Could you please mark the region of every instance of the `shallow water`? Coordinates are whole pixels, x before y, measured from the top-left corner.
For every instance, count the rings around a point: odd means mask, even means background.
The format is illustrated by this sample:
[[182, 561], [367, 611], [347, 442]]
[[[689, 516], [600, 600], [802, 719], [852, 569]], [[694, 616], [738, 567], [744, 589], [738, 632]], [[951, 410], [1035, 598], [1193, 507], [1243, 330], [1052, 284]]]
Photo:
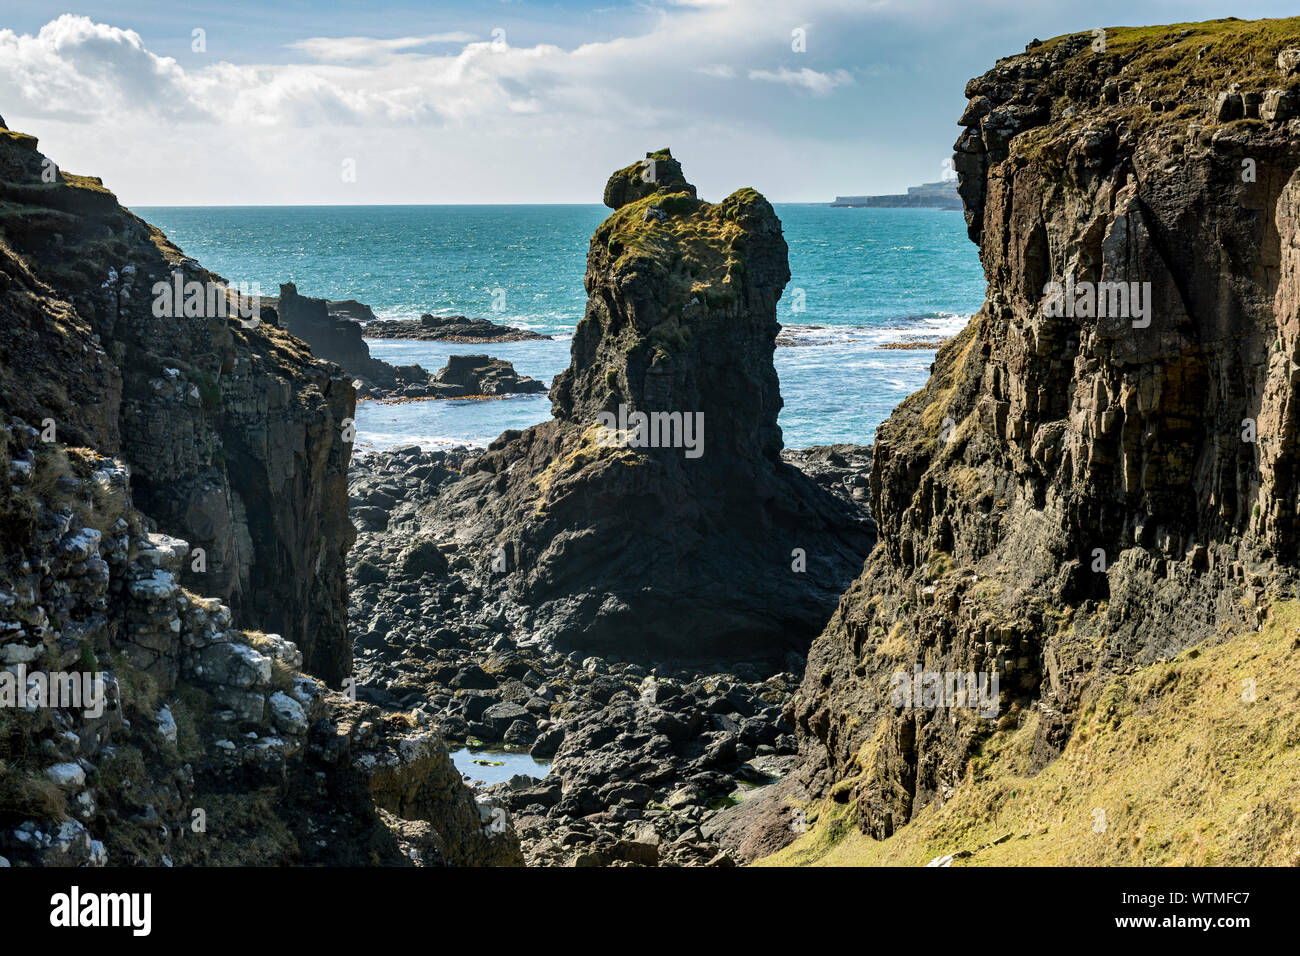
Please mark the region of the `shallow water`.
[[[535, 759], [526, 753], [510, 753], [462, 748], [452, 752], [453, 762], [462, 775], [489, 784], [505, 782], [518, 773], [541, 779], [549, 773], [550, 762]], [[487, 763], [475, 763], [483, 760]]]

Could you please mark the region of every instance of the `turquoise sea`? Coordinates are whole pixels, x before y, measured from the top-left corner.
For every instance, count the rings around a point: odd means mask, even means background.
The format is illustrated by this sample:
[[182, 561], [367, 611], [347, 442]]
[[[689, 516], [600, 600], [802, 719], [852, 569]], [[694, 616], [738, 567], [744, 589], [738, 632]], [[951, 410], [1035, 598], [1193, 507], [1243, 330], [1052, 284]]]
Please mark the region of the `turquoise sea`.
[[[188, 254], [232, 282], [257, 282], [264, 294], [275, 294], [281, 282], [294, 281], [302, 295], [365, 301], [379, 317], [415, 317], [424, 312], [467, 314], [554, 335], [556, 340], [472, 346], [371, 339], [372, 354], [390, 362], [440, 368], [450, 352], [485, 352], [512, 361], [519, 372], [547, 381], [569, 363], [569, 338], [586, 305], [583, 281], [588, 238], [609, 210], [598, 205], [532, 205], [526, 206], [144, 207], [134, 211], [160, 228]], [[911, 340], [932, 340], [956, 333], [983, 302], [984, 283], [976, 248], [968, 239], [960, 212], [917, 209], [839, 209], [809, 204], [777, 204], [790, 250], [791, 279], [777, 312], [785, 331], [806, 345], [778, 348], [775, 360], [785, 404], [780, 421], [789, 448], [837, 442], [871, 443], [876, 427], [904, 397], [925, 383], [933, 351], [880, 349], [881, 344]], [[402, 443], [487, 443], [506, 428], [522, 428], [549, 417], [549, 400], [544, 395], [492, 401], [360, 404], [357, 416], [359, 450]]]

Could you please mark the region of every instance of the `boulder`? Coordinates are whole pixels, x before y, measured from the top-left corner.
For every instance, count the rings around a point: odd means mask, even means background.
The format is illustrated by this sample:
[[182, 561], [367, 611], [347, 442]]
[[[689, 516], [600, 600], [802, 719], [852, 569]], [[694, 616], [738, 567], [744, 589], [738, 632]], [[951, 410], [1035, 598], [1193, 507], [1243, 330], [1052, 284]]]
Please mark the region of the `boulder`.
[[517, 704], [508, 701], [495, 704], [487, 708], [479, 718], [481, 722], [491, 727], [498, 737], [503, 736], [517, 720], [529, 724], [533, 723], [531, 716], [525, 708]]
[[1244, 114], [1243, 100], [1240, 93], [1224, 91], [1217, 96], [1212, 109], [1212, 115], [1215, 121], [1220, 123], [1242, 118]]
[[58, 787], [65, 790], [77, 790], [86, 783], [86, 775], [84, 770], [77, 762], [61, 762], [49, 766], [46, 770], [46, 776]]
[[244, 689], [266, 685], [270, 682], [272, 670], [272, 659], [244, 643], [217, 643], [203, 649], [198, 655], [198, 662], [195, 666], [195, 676], [206, 683]]
[[306, 732], [308, 724], [306, 713], [302, 705], [295, 699], [280, 691], [276, 691], [269, 697], [268, 704], [272, 721], [275, 727], [286, 734], [300, 735]]
[[535, 379], [517, 375], [511, 362], [484, 355], [465, 355], [457, 354], [449, 357], [446, 365], [433, 377], [431, 385], [439, 397], [491, 396], [545, 392], [546, 386]]
[[1260, 110], [1260, 117], [1267, 122], [1281, 122], [1300, 116], [1300, 91], [1293, 90], [1271, 89], [1265, 93]]
[[414, 542], [400, 557], [400, 566], [403, 574], [408, 577], [417, 578], [423, 574], [440, 574], [446, 572], [448, 565], [445, 557], [433, 539], [423, 538]]

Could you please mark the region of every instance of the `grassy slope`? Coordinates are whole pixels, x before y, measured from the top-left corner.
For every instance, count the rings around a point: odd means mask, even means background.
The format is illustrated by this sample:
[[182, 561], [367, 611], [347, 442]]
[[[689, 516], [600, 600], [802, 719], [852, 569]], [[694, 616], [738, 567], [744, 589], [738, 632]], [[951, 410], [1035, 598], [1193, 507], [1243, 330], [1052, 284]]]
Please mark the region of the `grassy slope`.
[[[1015, 138], [1015, 152], [1034, 157], [1043, 143], [1063, 131], [1093, 123], [1101, 114], [1128, 122], [1136, 134], [1162, 127], [1185, 132], [1188, 126], [1215, 127], [1207, 108], [1216, 95], [1238, 82], [1244, 92], [1263, 93], [1268, 90], [1295, 88], [1296, 77], [1283, 77], [1276, 66], [1280, 50], [1300, 48], [1300, 17], [1248, 21], [1232, 19], [1142, 27], [1105, 27], [1106, 55], [1118, 58], [1123, 67], [1114, 79], [1134, 83], [1141, 89], [1140, 103], [1135, 103], [1127, 92], [1122, 103], [1106, 108], [1094, 103], [1065, 117], [1066, 106], [1082, 106], [1067, 92], [1071, 84], [1062, 75], [1054, 85], [1053, 121]], [[1092, 58], [1081, 56], [1068, 61], [1066, 70], [1094, 76]], [[1040, 55], [1063, 42], [1065, 35], [1047, 41], [1024, 56]], [[1266, 126], [1261, 120], [1238, 119], [1223, 125]], [[1148, 104], [1153, 100], [1164, 102], [1165, 110], [1155, 113]], [[1092, 43], [1097, 38], [1088, 30], [1081, 34]]]
[[[1276, 604], [1262, 631], [1238, 635], [1212, 647], [1191, 648], [1170, 663], [1154, 665], [1112, 682], [1086, 712], [1062, 755], [1034, 777], [1027, 774], [1036, 718], [995, 736], [969, 770], [967, 780], [947, 804], [928, 808], [888, 840], [874, 841], [856, 829], [849, 806], [827, 803], [813, 829], [784, 851], [760, 861], [760, 865], [922, 865], [936, 857], [966, 851], [953, 865], [1300, 865], [1300, 602]], [[1247, 680], [1255, 681], [1255, 701], [1243, 700]], [[1105, 810], [1105, 831], [1096, 833], [1097, 810]]]

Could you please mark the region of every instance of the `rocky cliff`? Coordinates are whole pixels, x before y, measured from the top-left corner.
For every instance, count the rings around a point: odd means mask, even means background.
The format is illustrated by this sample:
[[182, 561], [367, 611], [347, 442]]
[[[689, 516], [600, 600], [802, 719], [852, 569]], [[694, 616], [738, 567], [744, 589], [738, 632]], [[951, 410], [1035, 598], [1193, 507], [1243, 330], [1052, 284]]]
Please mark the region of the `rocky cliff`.
[[508, 825], [464, 788], [439, 736], [410, 715], [384, 714], [327, 688], [351, 672], [343, 561], [353, 538], [345, 486], [355, 394], [339, 367], [314, 359], [304, 343], [263, 320], [254, 297], [208, 272], [119, 204], [98, 181], [65, 173], [37, 151], [35, 138], [0, 128], [0, 529], [0, 859], [14, 864], [328, 863], [518, 863], [518, 843]]
[[[1034, 44], [970, 82], [955, 157], [968, 226], [988, 278], [988, 300], [964, 332], [940, 350], [929, 384], [902, 404], [878, 432], [870, 487], [880, 543], [811, 653], [803, 687], [787, 711], [799, 729], [809, 791], [826, 799], [823, 845], [851, 818], [859, 831], [880, 840], [996, 771], [1013, 739], [1023, 758], [1017, 771], [1031, 777], [1057, 758], [1083, 720], [1118, 727], [1127, 693], [1113, 683], [1260, 626], [1276, 601], [1294, 590], [1297, 541], [1297, 377], [1300, 372], [1300, 76], [1300, 21], [1227, 22], [1091, 32]], [[980, 708], [942, 692], [954, 673], [998, 678], [993, 708]], [[1208, 779], [1182, 820], [1211, 819], [1224, 779]], [[899, 675], [937, 680], [930, 698], [899, 699]], [[1136, 837], [1116, 842], [1111, 862], [1144, 860]], [[1231, 696], [1254, 672], [1220, 674]], [[1267, 813], [1284, 795], [1265, 788], [1256, 800]], [[1125, 808], [1138, 835], [1146, 809]], [[1176, 675], [1147, 686], [1154, 700]]]
[[802, 648], [827, 619], [838, 594], [857, 571], [872, 539], [865, 515], [782, 461], [777, 415], [782, 405], [772, 358], [777, 331], [776, 304], [789, 277], [786, 243], [771, 205], [752, 189], [741, 189], [716, 205], [699, 199], [666, 149], [613, 174], [604, 194], [613, 211], [592, 237], [585, 280], [589, 305], [574, 335], [571, 364], [552, 385], [554, 419], [524, 432], [507, 432], [450, 484], [427, 511], [423, 534], [491, 595], [508, 597], [511, 626], [557, 645], [629, 654], [750, 659]]
[[188, 542], [155, 531], [152, 520], [133, 506], [129, 468], [119, 459], [41, 439], [41, 430], [0, 414], [0, 462], [9, 478], [0, 497], [4, 546], [0, 556], [0, 841], [2, 865], [367, 865], [509, 864], [520, 861], [518, 841], [499, 810], [475, 802], [427, 720], [355, 703], [302, 671], [302, 652], [282, 635], [236, 628], [230, 607], [182, 588], [177, 578], [193, 556]]
[[252, 314], [253, 300], [183, 255], [156, 230], [121, 207], [98, 180], [64, 173], [37, 150], [35, 137], [0, 129], [0, 307], [7, 317], [0, 354], [4, 409], [34, 425], [49, 421], [57, 441], [120, 456], [131, 465], [137, 504], [164, 527], [204, 550], [204, 559], [185, 570], [187, 584], [230, 604], [237, 618], [280, 632], [302, 648], [309, 669], [334, 682], [347, 675], [350, 657], [346, 633], [344, 557], [352, 539], [345, 485], [349, 445], [342, 434], [355, 406], [352, 387], [339, 368], [313, 360], [303, 344]]

